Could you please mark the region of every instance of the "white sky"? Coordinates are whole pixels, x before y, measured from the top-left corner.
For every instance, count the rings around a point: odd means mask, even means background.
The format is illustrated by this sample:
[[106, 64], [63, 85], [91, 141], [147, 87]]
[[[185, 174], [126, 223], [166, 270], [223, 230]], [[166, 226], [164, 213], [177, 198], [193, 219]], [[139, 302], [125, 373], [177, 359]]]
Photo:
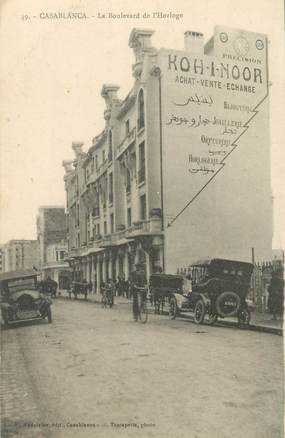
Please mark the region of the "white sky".
[[[0, 44], [1, 58], [0, 71], [1, 75], [0, 188], [1, 197], [0, 224], [0, 243], [13, 238], [36, 239], [36, 216], [39, 205], [65, 205], [62, 159], [72, 159], [71, 141], [84, 140], [86, 151], [91, 144], [91, 139], [104, 128], [103, 112], [106, 105], [100, 95], [102, 84], [113, 83], [120, 85], [119, 97], [124, 98], [133, 84], [131, 66], [134, 61], [133, 49], [128, 48], [128, 38], [133, 27], [151, 28], [156, 31], [152, 38], [154, 47], [183, 48], [183, 35], [186, 30], [196, 30], [204, 33], [206, 42], [211, 36], [215, 25], [219, 24], [267, 34], [269, 38], [269, 74], [272, 85], [270, 89], [272, 186], [274, 198], [274, 247], [285, 247], [284, 219], [285, 215], [284, 190], [285, 161], [284, 156], [284, 61], [283, 0], [157, 0], [92, 1], [68, 0], [0, 0], [1, 10]], [[142, 19], [136, 20], [100, 19], [78, 20], [40, 20], [39, 12], [63, 12], [82, 11], [91, 16], [104, 13], [170, 12], [183, 14], [183, 20]], [[32, 17], [27, 22], [20, 18], [26, 14]]]

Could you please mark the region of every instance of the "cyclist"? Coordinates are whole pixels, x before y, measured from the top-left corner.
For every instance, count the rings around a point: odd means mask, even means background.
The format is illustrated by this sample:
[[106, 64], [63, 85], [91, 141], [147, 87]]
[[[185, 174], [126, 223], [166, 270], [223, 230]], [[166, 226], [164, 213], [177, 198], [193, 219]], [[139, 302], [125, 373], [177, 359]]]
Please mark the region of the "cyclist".
[[141, 263], [137, 263], [135, 266], [135, 270], [131, 274], [131, 287], [133, 302], [133, 308], [132, 306], [134, 320], [136, 321], [138, 320], [139, 312], [139, 295], [142, 299], [141, 292], [142, 294], [142, 288], [145, 288], [147, 281], [145, 273], [143, 269], [143, 265]]
[[109, 278], [106, 285], [106, 289], [105, 293], [106, 293], [107, 300], [110, 306], [113, 306], [114, 302], [114, 285], [112, 279]]

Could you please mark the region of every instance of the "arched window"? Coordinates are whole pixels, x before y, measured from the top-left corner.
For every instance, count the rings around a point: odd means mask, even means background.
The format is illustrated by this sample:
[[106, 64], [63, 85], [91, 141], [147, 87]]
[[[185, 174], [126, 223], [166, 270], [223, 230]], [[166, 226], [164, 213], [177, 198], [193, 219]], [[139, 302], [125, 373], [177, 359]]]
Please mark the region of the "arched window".
[[144, 93], [142, 89], [141, 89], [139, 93], [138, 100], [138, 128], [139, 130], [145, 126], [145, 122], [144, 107]]
[[108, 161], [111, 162], [112, 160], [113, 155], [112, 152], [113, 145], [112, 144], [112, 132], [110, 129], [109, 134], [108, 150]]

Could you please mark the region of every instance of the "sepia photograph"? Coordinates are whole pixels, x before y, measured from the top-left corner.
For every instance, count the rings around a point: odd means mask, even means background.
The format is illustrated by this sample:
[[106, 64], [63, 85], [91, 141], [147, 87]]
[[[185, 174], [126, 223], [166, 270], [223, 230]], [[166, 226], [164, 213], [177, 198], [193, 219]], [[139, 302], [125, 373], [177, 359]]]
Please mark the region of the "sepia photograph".
[[284, 438], [284, 347], [283, 340], [285, 216], [284, 190], [285, 158], [284, 100], [285, 96], [284, 5], [282, 0], [215, 0], [156, 0], [107, 0], [0, 0], [0, 124], [0, 175], [1, 433], [2, 438]]

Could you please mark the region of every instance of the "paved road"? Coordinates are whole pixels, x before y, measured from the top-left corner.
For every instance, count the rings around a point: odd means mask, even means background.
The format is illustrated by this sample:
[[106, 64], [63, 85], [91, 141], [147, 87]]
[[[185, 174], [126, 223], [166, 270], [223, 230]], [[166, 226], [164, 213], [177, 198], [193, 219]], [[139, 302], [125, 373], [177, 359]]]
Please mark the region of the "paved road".
[[114, 309], [103, 309], [93, 303], [63, 299], [53, 301], [53, 322], [50, 326], [45, 322], [13, 328], [3, 332], [2, 339], [3, 362], [2, 367], [2, 414], [3, 422], [2, 437], [37, 438], [101, 437], [210, 438], [282, 438], [282, 337], [274, 335], [221, 327], [197, 326], [187, 320], [170, 321], [164, 316], [150, 315], [149, 322], [145, 325], [131, 321], [129, 304], [118, 304]]

